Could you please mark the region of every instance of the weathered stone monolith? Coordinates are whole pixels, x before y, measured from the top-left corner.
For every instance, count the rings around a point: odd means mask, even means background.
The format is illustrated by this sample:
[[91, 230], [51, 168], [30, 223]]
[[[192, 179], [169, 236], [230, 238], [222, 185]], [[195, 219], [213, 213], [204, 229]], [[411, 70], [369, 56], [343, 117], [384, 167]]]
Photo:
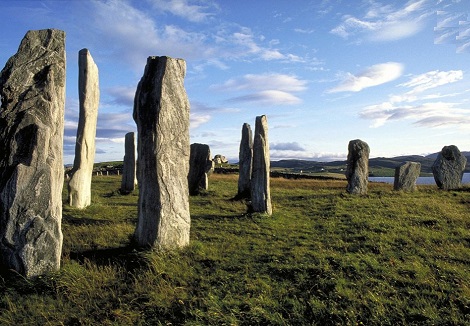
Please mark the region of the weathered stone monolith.
[[133, 116], [138, 128], [138, 178], [139, 186], [138, 219], [135, 235], [135, 240], [137, 244], [144, 247], [163, 248], [172, 248], [185, 246], [189, 243], [190, 223], [188, 180], [190, 147], [189, 138], [189, 103], [184, 86], [184, 80], [186, 69], [186, 64], [184, 60], [164, 57], [148, 57], [144, 74], [139, 83], [136, 91]]
[[0, 264], [3, 268], [12, 269], [29, 278], [59, 269], [63, 235], [61, 231], [62, 207], [62, 192], [64, 176], [63, 155], [64, 112], [65, 100], [65, 33], [59, 30], [50, 29], [27, 32], [20, 45], [17, 53], [9, 59], [0, 75], [0, 94], [1, 98], [0, 119], [0, 143], [3, 147], [0, 151]]
[[209, 146], [205, 144], [193, 143], [190, 147], [190, 158], [188, 179], [189, 193], [191, 195], [197, 195], [203, 190], [208, 190], [208, 175], [210, 174], [213, 167], [213, 162], [211, 159], [211, 154]]
[[79, 51], [79, 58], [78, 62], [79, 70], [79, 119], [76, 139], [74, 165], [70, 173], [71, 177], [68, 183], [68, 197], [70, 206], [78, 208], [85, 208], [91, 204], [91, 184], [95, 154], [95, 146], [96, 130], [100, 92], [99, 87], [99, 82], [98, 69], [88, 49], [83, 49]]
[[253, 142], [251, 126], [247, 123], [244, 123], [242, 127], [242, 135], [239, 150], [239, 169], [238, 188], [238, 192], [236, 198], [250, 198], [251, 179], [253, 158]]
[[129, 194], [135, 190], [136, 180], [136, 168], [135, 145], [135, 136], [134, 132], [130, 132], [125, 135], [125, 154], [123, 162], [123, 170], [121, 184], [121, 193], [125, 194]]
[[263, 213], [270, 215], [272, 214], [271, 198], [270, 193], [270, 158], [268, 136], [268, 125], [266, 115], [256, 116], [255, 132], [253, 146], [253, 161], [252, 170], [251, 189], [252, 211]]
[[432, 170], [435, 181], [437, 185], [440, 189], [447, 190], [457, 189], [461, 187], [461, 182], [466, 165], [467, 160], [465, 156], [461, 154], [460, 150], [454, 144], [449, 146], [444, 146], [432, 166]]
[[347, 192], [353, 194], [367, 194], [368, 188], [368, 163], [370, 150], [368, 144], [361, 140], [358, 139], [349, 141], [348, 149], [347, 166], [346, 173], [346, 177], [348, 181]]
[[394, 190], [399, 190], [411, 192], [417, 190], [416, 181], [420, 174], [421, 168], [421, 164], [417, 162], [404, 162], [395, 168], [394, 186]]

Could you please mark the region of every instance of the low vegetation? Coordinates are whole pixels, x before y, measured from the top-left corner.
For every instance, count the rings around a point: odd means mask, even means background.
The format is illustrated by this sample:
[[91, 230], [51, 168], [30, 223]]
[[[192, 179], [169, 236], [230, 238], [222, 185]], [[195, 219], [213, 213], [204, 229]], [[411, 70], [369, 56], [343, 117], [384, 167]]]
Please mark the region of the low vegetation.
[[231, 200], [237, 189], [237, 175], [214, 175], [210, 179], [210, 191], [191, 199], [192, 230], [190, 246], [173, 252], [138, 251], [130, 245], [137, 214], [137, 194], [124, 196], [119, 193], [120, 176], [100, 176], [93, 179], [93, 204], [85, 210], [77, 210], [64, 205], [63, 220], [64, 245], [61, 271], [28, 281], [15, 273], [4, 273], [0, 278], [0, 325], [306, 325], [468, 325], [470, 317], [470, 189], [440, 191], [434, 186], [421, 186], [416, 193], [395, 192], [388, 184], [371, 184], [368, 196], [352, 196], [345, 192], [346, 181], [272, 179], [273, 217], [246, 213], [245, 202]]

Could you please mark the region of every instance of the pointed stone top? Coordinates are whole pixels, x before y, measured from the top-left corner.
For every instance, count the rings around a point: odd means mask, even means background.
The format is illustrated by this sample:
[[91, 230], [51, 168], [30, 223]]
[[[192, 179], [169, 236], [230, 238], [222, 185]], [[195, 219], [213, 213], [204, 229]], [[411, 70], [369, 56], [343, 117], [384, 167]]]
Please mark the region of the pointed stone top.
[[[31, 84], [30, 78], [37, 75], [40, 70], [56, 69], [65, 70], [65, 32], [57, 29], [47, 29], [43, 30], [29, 30], [21, 42], [17, 53], [10, 57], [0, 74], [0, 85], [4, 85], [0, 89], [0, 95], [6, 98], [23, 92], [25, 87]], [[65, 86], [65, 74], [59, 74], [55, 81], [59, 87]], [[2, 107], [6, 107], [7, 103], [1, 103]], [[24, 71], [30, 72], [25, 75]]]

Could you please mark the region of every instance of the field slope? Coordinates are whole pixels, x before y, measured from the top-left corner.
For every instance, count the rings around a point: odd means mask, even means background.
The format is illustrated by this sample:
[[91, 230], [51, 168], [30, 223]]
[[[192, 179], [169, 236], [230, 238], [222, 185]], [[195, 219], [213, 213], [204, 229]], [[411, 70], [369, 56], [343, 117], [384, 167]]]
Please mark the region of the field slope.
[[0, 279], [0, 325], [336, 325], [467, 325], [470, 320], [470, 189], [445, 192], [431, 186], [421, 186], [416, 193], [395, 192], [388, 184], [371, 184], [368, 196], [351, 196], [345, 192], [346, 181], [296, 180], [272, 178], [273, 217], [247, 213], [245, 202], [231, 200], [237, 190], [237, 175], [211, 175], [209, 192], [191, 199], [192, 230], [190, 247], [174, 252], [147, 252], [134, 249], [130, 240], [135, 227], [137, 194], [125, 196], [119, 194], [120, 180], [118, 176], [93, 177], [93, 204], [85, 210], [77, 210], [64, 205], [63, 231], [64, 235], [62, 270], [34, 280], [27, 280], [13, 273], [3, 272]]

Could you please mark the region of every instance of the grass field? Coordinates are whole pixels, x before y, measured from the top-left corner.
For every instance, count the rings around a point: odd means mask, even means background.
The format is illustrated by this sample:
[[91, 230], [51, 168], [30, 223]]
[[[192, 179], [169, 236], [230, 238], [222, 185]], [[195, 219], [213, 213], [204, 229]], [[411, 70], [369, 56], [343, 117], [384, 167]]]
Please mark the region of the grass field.
[[274, 214], [270, 217], [257, 214], [246, 214], [245, 202], [231, 200], [237, 190], [237, 175], [211, 175], [209, 191], [200, 196], [191, 197], [191, 244], [186, 248], [172, 252], [139, 251], [130, 246], [137, 215], [137, 193], [126, 196], [119, 194], [120, 180], [118, 176], [93, 177], [93, 204], [85, 210], [77, 210], [64, 205], [63, 216], [64, 247], [61, 271], [29, 281], [13, 273], [1, 274], [0, 283], [0, 325], [436, 325], [470, 325], [470, 189], [455, 191], [440, 191], [434, 186], [421, 186], [416, 193], [395, 192], [388, 184], [371, 184], [368, 196], [353, 196], [345, 193], [346, 181], [336, 181], [271, 179], [271, 188]]

